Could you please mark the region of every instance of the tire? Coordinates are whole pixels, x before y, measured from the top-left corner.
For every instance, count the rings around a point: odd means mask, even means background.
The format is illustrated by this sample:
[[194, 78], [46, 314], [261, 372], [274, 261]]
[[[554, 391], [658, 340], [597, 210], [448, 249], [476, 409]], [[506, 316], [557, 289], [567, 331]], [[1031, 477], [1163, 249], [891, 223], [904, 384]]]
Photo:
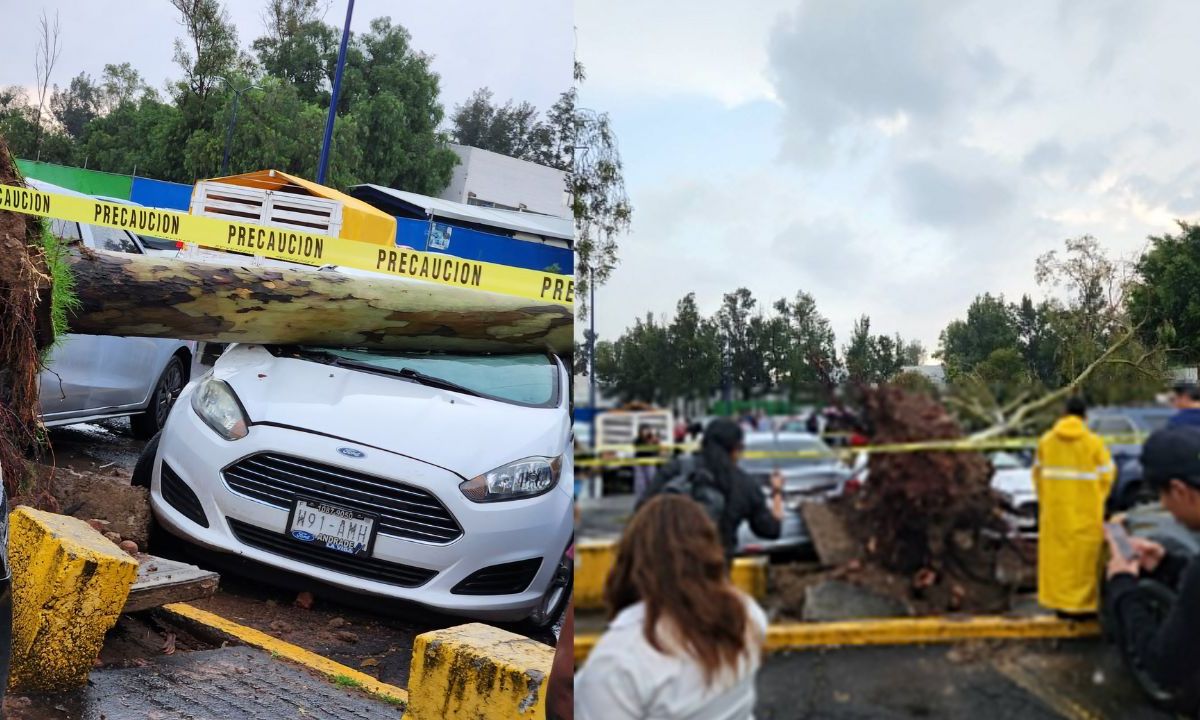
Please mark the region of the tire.
[[564, 552], [537, 609], [530, 615], [526, 622], [538, 629], [549, 627], [557, 621], [562, 614], [571, 595], [573, 574], [573, 560]]
[[174, 403], [187, 381], [183, 362], [179, 356], [173, 356], [167, 364], [159, 378], [152, 393], [148, 407], [145, 411], [130, 418], [132, 433], [136, 439], [148, 440], [161, 431]]
[[138, 487], [151, 488], [153, 469], [162, 432], [158, 432], [146, 444], [134, 468], [131, 479], [131, 485]]

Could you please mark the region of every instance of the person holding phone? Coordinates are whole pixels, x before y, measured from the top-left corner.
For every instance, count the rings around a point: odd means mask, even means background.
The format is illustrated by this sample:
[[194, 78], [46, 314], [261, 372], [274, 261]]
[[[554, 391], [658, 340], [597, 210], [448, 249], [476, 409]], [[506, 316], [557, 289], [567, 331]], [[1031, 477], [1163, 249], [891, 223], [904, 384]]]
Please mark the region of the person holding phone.
[[[1107, 569], [1108, 583], [1105, 600], [1106, 616], [1114, 619], [1116, 635], [1126, 656], [1161, 692], [1160, 699], [1185, 712], [1196, 712], [1200, 707], [1200, 577], [1200, 561], [1168, 555], [1162, 545], [1147, 539], [1126, 536], [1123, 529], [1110, 527], [1107, 531], [1111, 554]], [[1155, 432], [1146, 440], [1141, 457], [1145, 481], [1159, 493], [1162, 505], [1180, 523], [1192, 532], [1200, 532], [1200, 427], [1176, 426]], [[1142, 576], [1151, 577], [1178, 594], [1163, 617], [1161, 595], [1156, 596], [1138, 582]]]

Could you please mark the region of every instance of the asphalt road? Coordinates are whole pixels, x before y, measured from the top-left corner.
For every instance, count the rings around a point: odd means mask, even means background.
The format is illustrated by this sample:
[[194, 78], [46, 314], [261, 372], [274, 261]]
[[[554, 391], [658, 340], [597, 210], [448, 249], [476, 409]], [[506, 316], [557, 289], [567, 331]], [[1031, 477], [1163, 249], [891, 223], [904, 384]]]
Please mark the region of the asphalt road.
[[758, 678], [757, 720], [906, 720], [912, 718], [971, 718], [978, 720], [1161, 720], [1173, 717], [1150, 707], [1129, 679], [1116, 653], [1099, 641], [1074, 641], [941, 646], [852, 648], [775, 654], [769, 657]]

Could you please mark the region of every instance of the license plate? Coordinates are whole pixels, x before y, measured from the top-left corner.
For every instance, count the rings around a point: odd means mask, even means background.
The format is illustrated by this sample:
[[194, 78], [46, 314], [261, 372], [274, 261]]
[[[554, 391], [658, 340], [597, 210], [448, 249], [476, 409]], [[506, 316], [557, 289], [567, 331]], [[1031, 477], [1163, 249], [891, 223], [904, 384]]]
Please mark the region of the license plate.
[[295, 540], [351, 555], [366, 556], [370, 554], [374, 539], [376, 516], [371, 514], [310, 499], [298, 498], [294, 504], [288, 526], [288, 534]]

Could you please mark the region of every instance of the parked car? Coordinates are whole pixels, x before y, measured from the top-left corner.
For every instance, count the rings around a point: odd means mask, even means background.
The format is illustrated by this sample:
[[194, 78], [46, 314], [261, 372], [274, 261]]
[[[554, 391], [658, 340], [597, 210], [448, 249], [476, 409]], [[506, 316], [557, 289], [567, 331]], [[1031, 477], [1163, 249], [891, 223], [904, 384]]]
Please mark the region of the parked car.
[[743, 523], [738, 530], [738, 554], [774, 553], [796, 550], [809, 544], [811, 540], [800, 515], [801, 505], [806, 502], [821, 502], [840, 494], [852, 473], [821, 438], [807, 433], [747, 433], [744, 442], [746, 452], [811, 453], [811, 457], [744, 458], [739, 466], [762, 484], [764, 494], [770, 495], [770, 477], [776, 469], [783, 473], [785, 514], [780, 538], [773, 540], [762, 538], [753, 533], [748, 523]]
[[355, 593], [414, 601], [439, 610], [489, 620], [553, 623], [568, 598], [572, 570], [567, 551], [573, 533], [573, 460], [569, 403], [570, 371], [557, 357], [546, 355], [481, 355], [374, 351], [288, 346], [233, 345], [217, 360], [211, 371], [186, 387], [159, 440], [149, 443], [133, 481], [150, 486], [153, 512], [162, 529], [199, 547], [234, 554]]
[[1018, 453], [1001, 451], [990, 453], [988, 457], [994, 470], [991, 482], [992, 487], [1001, 494], [1005, 504], [1005, 508], [1011, 527], [1019, 533], [1025, 535], [1036, 535], [1038, 527], [1039, 513], [1038, 501], [1032, 475], [1032, 466], [1030, 460]]
[[1107, 503], [1110, 512], [1120, 512], [1146, 502], [1152, 502], [1157, 499], [1143, 486], [1140, 459], [1143, 439], [1154, 431], [1164, 428], [1175, 410], [1168, 407], [1137, 407], [1133, 408], [1097, 408], [1089, 413], [1088, 425], [1093, 432], [1106, 437], [1118, 436], [1120, 441], [1109, 445], [1117, 475]]
[[[51, 350], [46, 366], [40, 376], [40, 400], [43, 423], [49, 427], [128, 416], [135, 436], [147, 440], [161, 429], [173, 404], [190, 377], [191, 360], [195, 344], [181, 340], [69, 334], [60, 338]], [[122, 230], [58, 219], [51, 221], [51, 233], [90, 248], [141, 255], [147, 251], [137, 236]], [[86, 197], [72, 190], [30, 179], [28, 184], [42, 191]]]

